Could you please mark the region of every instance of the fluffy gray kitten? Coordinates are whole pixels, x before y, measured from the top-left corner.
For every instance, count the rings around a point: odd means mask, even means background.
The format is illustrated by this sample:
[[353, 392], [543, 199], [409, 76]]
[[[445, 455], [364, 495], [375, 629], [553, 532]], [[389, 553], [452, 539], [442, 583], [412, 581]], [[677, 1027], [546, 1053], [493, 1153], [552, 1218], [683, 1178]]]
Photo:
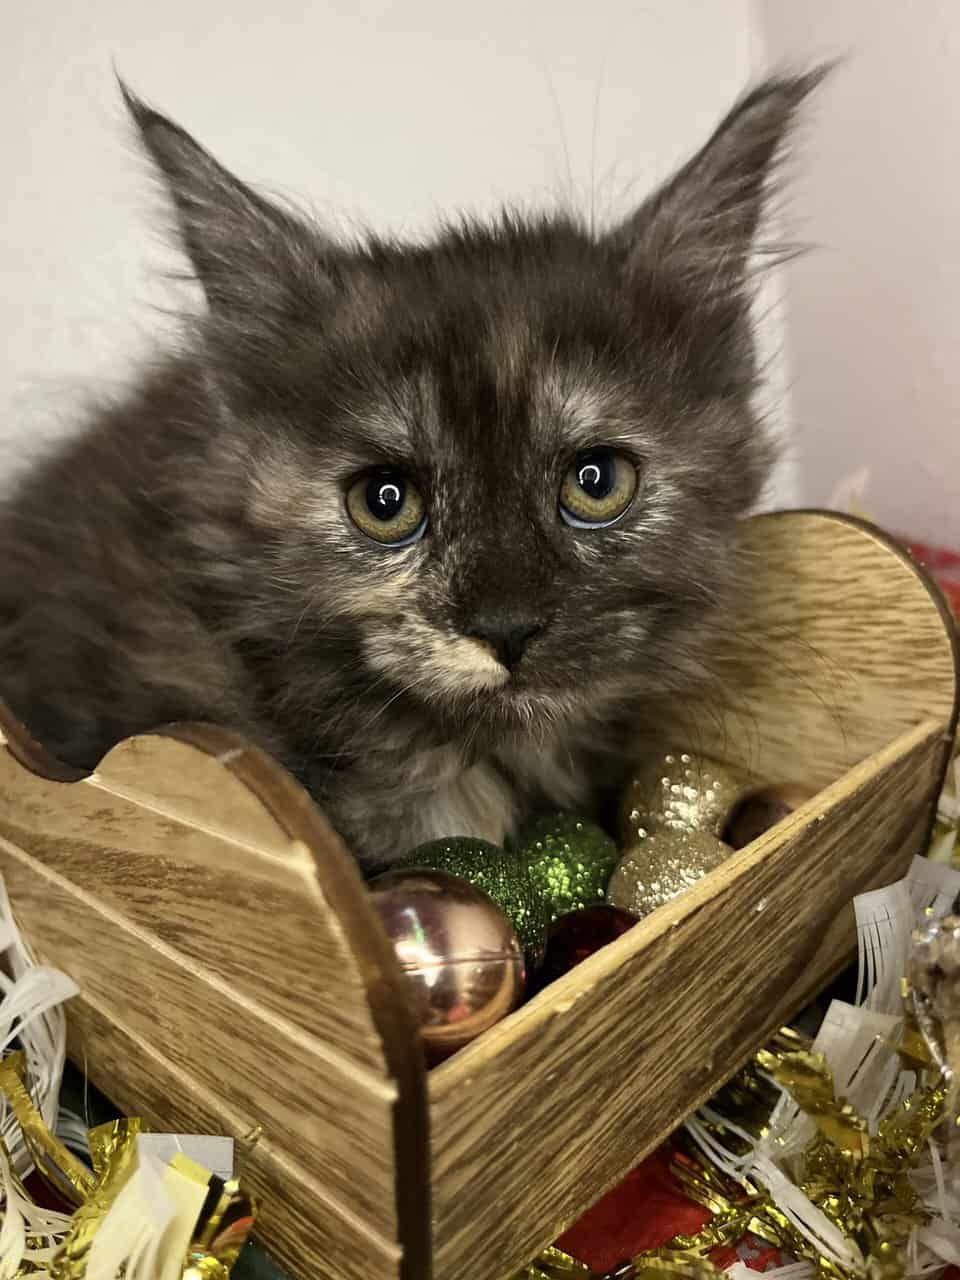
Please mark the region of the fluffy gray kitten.
[[589, 808], [614, 777], [650, 693], [685, 686], [711, 644], [711, 612], [730, 587], [736, 519], [755, 501], [769, 470], [769, 448], [751, 406], [757, 375], [750, 316], [752, 242], [792, 118], [820, 74], [774, 78], [743, 97], [695, 157], [615, 230], [595, 235], [567, 215], [452, 225], [423, 245], [373, 239], [347, 246], [239, 182], [179, 127], [126, 92], [127, 104], [172, 199], [183, 243], [209, 304], [182, 350], [30, 473], [0, 515], [0, 694], [41, 742], [64, 761], [91, 769], [117, 739], [173, 721], [202, 719], [234, 727], [272, 752], [306, 784], [366, 867], [387, 864], [427, 837], [470, 833], [500, 842], [533, 807]]

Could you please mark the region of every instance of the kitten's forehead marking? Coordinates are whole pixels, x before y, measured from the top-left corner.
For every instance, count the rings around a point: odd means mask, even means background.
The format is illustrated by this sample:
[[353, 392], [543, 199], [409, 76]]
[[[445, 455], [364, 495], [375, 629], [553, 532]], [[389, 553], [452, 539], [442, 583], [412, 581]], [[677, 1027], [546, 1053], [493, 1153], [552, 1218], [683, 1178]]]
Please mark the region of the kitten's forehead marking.
[[486, 347], [499, 397], [504, 402], [526, 401], [532, 435], [550, 447], [556, 445], [558, 430], [573, 449], [596, 441], [599, 426], [620, 408], [620, 400], [602, 371], [586, 362], [581, 365], [563, 363], [544, 350], [543, 337], [537, 338], [527, 313], [521, 308], [502, 308], [491, 321]]
[[415, 438], [423, 426], [434, 423], [437, 418], [437, 395], [432, 379], [423, 375], [410, 379], [398, 379], [359, 407], [342, 410], [349, 419], [350, 445], [368, 453], [372, 462], [378, 459], [394, 459], [401, 462], [413, 455]]
[[501, 308], [488, 320], [488, 332], [485, 344], [487, 358], [493, 373], [498, 396], [505, 399], [514, 395], [522, 384], [530, 368], [532, 337], [529, 319], [522, 310]]
[[587, 448], [594, 444], [636, 444], [642, 429], [624, 392], [598, 369], [589, 367], [562, 366], [551, 361], [538, 372], [533, 389], [532, 421], [539, 433], [555, 436], [558, 430], [572, 449]]

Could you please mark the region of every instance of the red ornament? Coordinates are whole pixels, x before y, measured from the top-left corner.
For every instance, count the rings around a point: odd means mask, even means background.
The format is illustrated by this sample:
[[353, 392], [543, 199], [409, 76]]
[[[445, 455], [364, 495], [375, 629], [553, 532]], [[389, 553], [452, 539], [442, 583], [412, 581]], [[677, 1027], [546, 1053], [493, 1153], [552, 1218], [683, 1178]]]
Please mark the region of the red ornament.
[[565, 974], [604, 946], [620, 937], [637, 923], [636, 918], [618, 908], [604, 904], [599, 904], [559, 917], [549, 928], [545, 958], [536, 977], [537, 990]]

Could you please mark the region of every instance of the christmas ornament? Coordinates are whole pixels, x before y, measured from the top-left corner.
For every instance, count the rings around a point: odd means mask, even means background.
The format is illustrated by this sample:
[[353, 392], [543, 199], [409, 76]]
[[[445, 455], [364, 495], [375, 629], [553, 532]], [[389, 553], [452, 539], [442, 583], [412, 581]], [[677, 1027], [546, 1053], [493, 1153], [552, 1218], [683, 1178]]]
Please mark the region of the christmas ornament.
[[797, 785], [788, 784], [768, 787], [750, 793], [736, 804], [722, 832], [723, 841], [735, 849], [743, 848], [778, 823], [811, 798], [812, 793]]
[[561, 916], [550, 926], [544, 960], [536, 976], [538, 990], [568, 972], [590, 956], [631, 929], [637, 922], [635, 917], [618, 908], [604, 903], [595, 905]]
[[554, 919], [589, 906], [603, 902], [608, 882], [619, 856], [616, 845], [604, 831], [591, 821], [570, 814], [556, 813], [539, 817], [521, 832], [515, 843], [521, 858], [526, 861], [530, 876], [549, 901], [551, 915]]
[[507, 852], [492, 843], [471, 837], [455, 837], [422, 844], [402, 862], [404, 867], [442, 870], [467, 881], [493, 899], [507, 917], [516, 933], [528, 965], [533, 970], [542, 960], [551, 913], [549, 905], [539, 886], [534, 880], [525, 861], [514, 852]]
[[672, 751], [641, 763], [630, 778], [623, 793], [620, 809], [620, 834], [622, 847], [631, 847], [654, 832], [703, 830], [719, 838], [736, 804], [749, 790], [746, 780], [725, 766], [687, 752]]
[[373, 902], [403, 970], [428, 1059], [436, 1063], [464, 1046], [510, 1012], [523, 994], [525, 972], [522, 954], [515, 932], [497, 904], [484, 891], [447, 871], [436, 869], [411, 869], [388, 872], [369, 881]]
[[666, 830], [650, 835], [624, 854], [612, 875], [607, 894], [607, 902], [638, 917], [645, 916], [687, 889], [729, 857], [732, 850], [706, 831], [688, 830]]

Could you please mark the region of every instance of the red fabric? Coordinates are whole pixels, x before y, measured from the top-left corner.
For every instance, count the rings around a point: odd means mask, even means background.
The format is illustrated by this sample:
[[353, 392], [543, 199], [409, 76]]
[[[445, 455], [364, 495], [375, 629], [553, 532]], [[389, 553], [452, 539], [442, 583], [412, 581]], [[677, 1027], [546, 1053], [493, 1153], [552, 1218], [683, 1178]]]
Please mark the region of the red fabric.
[[557, 1247], [592, 1269], [601, 1272], [611, 1270], [621, 1262], [643, 1251], [661, 1246], [678, 1234], [695, 1234], [709, 1221], [709, 1211], [684, 1196], [669, 1169], [673, 1153], [669, 1148], [662, 1148], [630, 1173], [624, 1181], [596, 1204], [566, 1233], [556, 1241]]
[[907, 546], [912, 556], [926, 568], [942, 589], [955, 613], [960, 619], [960, 552], [950, 550], [908, 540]]
[[[671, 1170], [671, 1163], [680, 1157], [668, 1144], [631, 1172], [623, 1182], [595, 1205], [565, 1234], [556, 1241], [556, 1246], [594, 1271], [606, 1272], [639, 1253], [662, 1246], [675, 1236], [696, 1234], [709, 1220], [710, 1212], [684, 1195]], [[752, 1270], [763, 1272], [783, 1265], [783, 1255], [779, 1249], [749, 1234], [738, 1245], [718, 1247], [708, 1256], [722, 1270], [742, 1260]]]

